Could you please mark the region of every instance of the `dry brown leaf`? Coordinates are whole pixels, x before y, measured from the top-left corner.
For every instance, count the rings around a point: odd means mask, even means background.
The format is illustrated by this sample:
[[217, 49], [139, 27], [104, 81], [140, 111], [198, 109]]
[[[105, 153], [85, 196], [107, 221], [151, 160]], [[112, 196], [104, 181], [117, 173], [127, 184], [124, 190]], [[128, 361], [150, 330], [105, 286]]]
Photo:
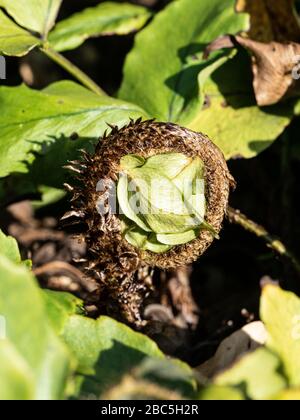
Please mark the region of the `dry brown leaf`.
[[224, 36], [217, 39], [208, 46], [206, 50], [205, 57], [207, 57], [212, 51], [223, 48], [231, 48], [237, 45], [237, 44], [247, 49], [251, 54], [252, 58], [253, 86], [257, 103], [260, 106], [273, 105], [288, 97], [299, 95], [300, 91], [300, 44], [292, 42], [284, 44], [276, 42], [264, 43], [239, 36]]
[[239, 358], [246, 353], [255, 349], [265, 344], [267, 337], [267, 333], [263, 323], [258, 321], [248, 324], [225, 339], [222, 342], [218, 348], [213, 358], [210, 359], [198, 367], [197, 370], [203, 377], [210, 378], [214, 376], [230, 366]]
[[254, 76], [253, 85], [257, 102], [261, 106], [272, 105], [289, 96], [292, 96], [299, 93], [298, 78], [300, 47], [300, 22], [299, 17], [295, 9], [295, 0], [237, 0], [237, 10], [240, 12], [246, 12], [250, 14], [250, 28], [247, 39], [239, 36], [235, 38], [238, 43], [249, 50], [252, 54], [252, 68]]
[[251, 39], [262, 42], [270, 42], [275, 41], [279, 42], [292, 41], [296, 42], [300, 40], [300, 31], [299, 18], [295, 10], [294, 0], [237, 0], [237, 10], [241, 12], [246, 12], [250, 14], [250, 30], [248, 34]]
[[256, 99], [259, 106], [271, 105], [276, 103], [288, 96], [293, 96], [299, 89], [297, 66], [300, 60], [300, 44], [294, 43], [283, 44], [277, 42], [263, 43], [237, 36], [236, 39], [238, 43], [252, 53], [252, 69], [254, 77], [253, 84]]

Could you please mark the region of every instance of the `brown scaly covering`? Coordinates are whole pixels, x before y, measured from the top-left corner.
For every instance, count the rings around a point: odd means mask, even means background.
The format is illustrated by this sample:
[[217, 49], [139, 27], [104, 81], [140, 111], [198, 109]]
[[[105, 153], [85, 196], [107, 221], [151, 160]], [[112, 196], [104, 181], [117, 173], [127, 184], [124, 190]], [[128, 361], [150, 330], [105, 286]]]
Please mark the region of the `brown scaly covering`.
[[[207, 230], [201, 231], [197, 239], [186, 244], [174, 247], [166, 253], [156, 254], [149, 251], [142, 251], [135, 248], [122, 238], [120, 222], [117, 214], [112, 214], [111, 209], [107, 206], [107, 214], [101, 216], [96, 209], [97, 203], [107, 200], [110, 186], [118, 181], [119, 165], [121, 157], [128, 154], [135, 154], [147, 158], [153, 155], [171, 152], [183, 153], [191, 157], [199, 155], [205, 166], [206, 204], [207, 205], [205, 219], [219, 233], [227, 206], [230, 187], [235, 183], [229, 172], [223, 155], [217, 147], [205, 135], [191, 131], [174, 124], [157, 122], [152, 120], [146, 121], [137, 120], [120, 129], [113, 127], [109, 135], [104, 135], [97, 145], [93, 156], [83, 152], [84, 161], [69, 168], [79, 172], [79, 178], [82, 182], [82, 187], [78, 189], [68, 186], [74, 193], [73, 209], [65, 217], [76, 216], [86, 223], [86, 229], [83, 236], [90, 254], [90, 260], [88, 268], [94, 272], [113, 300], [117, 300], [123, 308], [123, 312], [130, 321], [139, 318], [137, 307], [142, 301], [141, 295], [145, 293], [146, 287], [134, 274], [141, 267], [146, 265], [166, 269], [179, 267], [193, 262], [209, 247], [213, 240], [213, 235]], [[106, 187], [105, 191], [96, 192], [98, 180], [103, 180]], [[79, 163], [70, 162], [74, 165]]]

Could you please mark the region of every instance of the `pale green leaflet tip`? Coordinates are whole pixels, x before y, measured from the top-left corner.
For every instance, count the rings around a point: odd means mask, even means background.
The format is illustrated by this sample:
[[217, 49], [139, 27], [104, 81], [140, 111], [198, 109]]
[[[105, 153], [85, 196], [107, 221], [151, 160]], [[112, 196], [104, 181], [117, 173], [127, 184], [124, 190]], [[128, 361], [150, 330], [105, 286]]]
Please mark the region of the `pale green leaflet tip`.
[[170, 179], [173, 179], [179, 175], [190, 162], [190, 158], [180, 153], [168, 153], [164, 154], [161, 154], [149, 157], [145, 163], [144, 168], [151, 169], [152, 167], [156, 172], [159, 168], [160, 173]]
[[133, 169], [140, 166], [144, 165], [145, 161], [146, 160], [142, 157], [135, 155], [126, 155], [121, 158], [120, 164], [122, 168], [122, 169], [127, 170]]
[[125, 231], [125, 239], [132, 245], [140, 249], [144, 250], [148, 250], [157, 253], [162, 253], [168, 251], [172, 247], [169, 245], [163, 244], [159, 242], [154, 234], [150, 234], [137, 227], [134, 227]]
[[217, 236], [214, 230], [204, 219], [206, 205], [205, 200], [204, 165], [199, 157], [192, 158], [180, 153], [165, 153], [153, 156], [147, 159], [136, 155], [125, 155], [120, 162], [121, 172], [118, 183], [117, 192], [119, 207], [128, 220], [125, 222], [123, 232], [126, 240], [134, 246], [140, 249], [160, 253], [166, 252], [176, 245], [181, 245], [196, 239], [199, 235], [200, 230], [209, 230], [216, 238]]
[[173, 245], [171, 246], [177, 245], [184, 244], [193, 240], [197, 238], [199, 234], [200, 229], [196, 229], [194, 230], [190, 230], [186, 232], [177, 234], [157, 234], [157, 240], [162, 243], [168, 245]]
[[130, 205], [130, 203], [128, 197], [128, 177], [121, 174], [119, 178], [117, 189], [118, 202], [121, 210], [128, 218], [134, 222], [141, 228], [146, 231], [151, 232], [151, 229], [141, 220], [140, 219]]

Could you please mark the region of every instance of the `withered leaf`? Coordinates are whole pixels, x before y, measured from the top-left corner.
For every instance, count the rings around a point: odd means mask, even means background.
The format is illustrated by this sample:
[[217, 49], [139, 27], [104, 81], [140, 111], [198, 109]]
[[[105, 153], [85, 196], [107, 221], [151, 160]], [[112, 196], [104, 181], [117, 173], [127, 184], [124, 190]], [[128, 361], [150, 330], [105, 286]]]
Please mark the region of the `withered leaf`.
[[286, 44], [276, 42], [272, 42], [267, 44], [255, 41], [237, 36], [236, 39], [239, 44], [252, 52], [252, 68], [254, 77], [253, 84], [256, 98], [258, 105], [262, 106], [274, 104], [286, 97], [295, 95], [299, 89], [299, 79], [300, 73], [297, 72], [297, 65], [300, 59], [300, 44], [291, 42]]
[[250, 30], [248, 34], [251, 39], [262, 42], [270, 42], [275, 41], [279, 42], [292, 41], [296, 42], [300, 41], [300, 31], [299, 18], [295, 10], [295, 0], [237, 0], [237, 10], [240, 12], [247, 12], [250, 16]]
[[260, 106], [273, 105], [288, 97], [295, 96], [300, 93], [300, 44], [294, 42], [284, 43], [274, 42], [266, 43], [260, 42], [240, 36], [225, 36], [217, 39], [208, 46], [206, 50], [206, 57], [213, 51], [222, 48], [230, 48], [239, 45], [245, 48], [251, 52], [252, 58], [253, 86], [257, 103]]

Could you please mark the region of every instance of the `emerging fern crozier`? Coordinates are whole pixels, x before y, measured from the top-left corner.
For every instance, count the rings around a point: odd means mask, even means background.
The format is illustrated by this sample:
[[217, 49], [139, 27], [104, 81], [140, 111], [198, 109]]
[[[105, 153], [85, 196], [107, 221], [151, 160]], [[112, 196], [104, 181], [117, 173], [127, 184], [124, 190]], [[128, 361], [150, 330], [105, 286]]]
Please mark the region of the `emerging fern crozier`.
[[229, 172], [223, 155], [207, 136], [194, 132], [171, 123], [138, 120], [120, 129], [111, 126], [111, 132], [99, 140], [93, 156], [83, 151], [83, 162], [70, 162], [69, 168], [77, 172], [81, 186], [76, 188], [66, 186], [74, 195], [72, 209], [64, 218], [76, 217], [84, 224], [83, 238], [87, 245], [89, 262], [87, 269], [92, 270], [100, 282], [103, 292], [110, 302], [106, 306], [111, 308], [116, 307], [115, 302], [119, 303], [122, 315], [130, 322], [136, 322], [140, 320], [139, 308], [148, 285], [137, 274], [147, 266], [166, 269], [179, 267], [193, 262], [208, 248], [220, 231], [227, 206], [230, 187], [234, 182]]

